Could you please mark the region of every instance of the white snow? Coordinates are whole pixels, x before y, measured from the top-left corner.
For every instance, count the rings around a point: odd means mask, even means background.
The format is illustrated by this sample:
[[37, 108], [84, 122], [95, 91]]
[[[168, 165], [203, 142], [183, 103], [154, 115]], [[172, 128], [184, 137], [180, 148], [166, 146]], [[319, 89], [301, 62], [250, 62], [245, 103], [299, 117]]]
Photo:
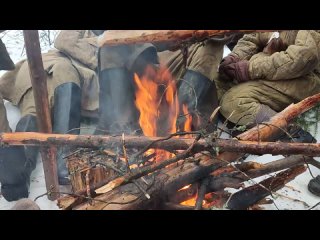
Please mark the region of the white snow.
[[[311, 177], [310, 173], [307, 171], [290, 182], [282, 189], [276, 192], [284, 196], [276, 196], [274, 200], [275, 204], [261, 205], [264, 209], [278, 209], [282, 210], [289, 209], [296, 210], [303, 209], [307, 209], [319, 202], [320, 202], [320, 198], [311, 194], [307, 189], [307, 185]], [[37, 166], [35, 170], [32, 174], [29, 198], [33, 200], [40, 195], [46, 193], [46, 189], [42, 164], [40, 154], [39, 156]], [[23, 41], [21, 41], [21, 32], [15, 31], [10, 31], [2, 38], [8, 47], [12, 58], [16, 62], [26, 56], [20, 53], [23, 52]], [[14, 106], [9, 102], [5, 102], [5, 106], [7, 111], [10, 127], [14, 130], [17, 123], [20, 117], [19, 109]], [[58, 209], [55, 201], [51, 201], [45, 196], [40, 198], [36, 201], [42, 210], [54, 210]], [[249, 156], [246, 161], [254, 160], [260, 163], [266, 163], [283, 157], [279, 156], [263, 155], [265, 156]], [[0, 194], [0, 210], [9, 209], [16, 203], [14, 202], [7, 202]], [[310, 168], [314, 176], [320, 174], [320, 170], [310, 165]], [[320, 131], [318, 131], [316, 135], [318, 142], [320, 142]], [[226, 46], [225, 49], [224, 56], [228, 54], [230, 51]], [[304, 202], [309, 206], [306, 206], [302, 203], [294, 200], [297, 199]], [[266, 176], [264, 176], [253, 180], [260, 181]], [[231, 189], [227, 189], [231, 192], [235, 192], [237, 190]], [[246, 185], [254, 184], [250, 180]], [[314, 209], [320, 209], [320, 205], [318, 207]], [[320, 158], [316, 158], [319, 162]], [[47, 49], [43, 50], [47, 52]], [[270, 195], [269, 198], [273, 198]]]

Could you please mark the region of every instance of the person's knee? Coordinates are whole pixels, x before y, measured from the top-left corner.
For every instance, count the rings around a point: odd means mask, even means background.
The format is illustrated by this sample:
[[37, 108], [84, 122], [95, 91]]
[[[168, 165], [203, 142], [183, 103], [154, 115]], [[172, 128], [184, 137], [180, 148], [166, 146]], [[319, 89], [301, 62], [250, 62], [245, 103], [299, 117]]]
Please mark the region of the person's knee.
[[78, 85], [80, 85], [80, 77], [78, 72], [74, 66], [68, 61], [60, 61], [54, 65], [52, 73], [52, 76], [54, 80], [60, 83], [64, 83], [71, 82], [75, 83]]
[[248, 125], [253, 123], [257, 112], [259, 108], [259, 103], [253, 98], [244, 92], [234, 91], [228, 91], [222, 98], [220, 102], [220, 112], [224, 118], [231, 122], [235, 124], [242, 125]]

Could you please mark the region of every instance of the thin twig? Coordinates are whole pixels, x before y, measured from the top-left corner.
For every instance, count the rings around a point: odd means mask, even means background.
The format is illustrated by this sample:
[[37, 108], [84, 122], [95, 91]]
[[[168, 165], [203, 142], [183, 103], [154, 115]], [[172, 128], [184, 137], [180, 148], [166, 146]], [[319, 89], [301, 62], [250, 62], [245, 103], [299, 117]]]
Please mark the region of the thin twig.
[[167, 140], [171, 139], [172, 137], [179, 136], [187, 135], [192, 134], [201, 134], [201, 132], [199, 131], [191, 131], [189, 132], [177, 132], [169, 135], [169, 136], [153, 141], [145, 147], [138, 152], [132, 155], [131, 159], [135, 159], [139, 156], [141, 155], [148, 150], [156, 143]]
[[315, 178], [314, 175], [313, 175], [309, 165], [308, 160], [307, 162], [304, 155], [303, 158], [303, 159], [311, 176], [313, 179]]
[[270, 123], [261, 122], [263, 123], [260, 123], [260, 124], [268, 126], [272, 126], [280, 130], [286, 134], [293, 142], [295, 142], [291, 135], [289, 134], [291, 133], [289, 133], [284, 129], [280, 127]]
[[289, 197], [289, 196], [284, 195], [280, 193], [277, 193], [278, 196], [281, 197], [291, 200], [295, 202], [300, 202], [301, 203], [306, 207], [310, 207], [307, 203], [301, 200]]
[[131, 170], [129, 164], [127, 153], [125, 144], [125, 140], [124, 133], [122, 135], [122, 145], [124, 156], [124, 157], [126, 164], [128, 172], [132, 173], [131, 172]]
[[[228, 128], [226, 127], [229, 120], [232, 115], [234, 114], [235, 110], [233, 110], [228, 117], [224, 122], [222, 128]], [[220, 138], [222, 133], [220, 132], [221, 133], [217, 136]], [[231, 133], [230, 135], [232, 136]]]
[[319, 205], [320, 205], [320, 202], [319, 202], [307, 210], [312, 210], [313, 209]]

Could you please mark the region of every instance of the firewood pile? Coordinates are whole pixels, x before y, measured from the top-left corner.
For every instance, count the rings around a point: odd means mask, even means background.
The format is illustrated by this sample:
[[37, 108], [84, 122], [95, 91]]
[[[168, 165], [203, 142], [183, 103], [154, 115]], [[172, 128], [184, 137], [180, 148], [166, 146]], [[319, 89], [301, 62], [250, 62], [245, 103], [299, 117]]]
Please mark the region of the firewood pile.
[[[319, 168], [320, 163], [312, 158], [320, 155], [320, 144], [269, 142], [276, 139], [296, 117], [310, 109], [320, 102], [320, 93], [298, 103], [292, 104], [276, 115], [268, 122], [259, 125], [243, 133], [232, 139], [222, 139], [216, 134], [205, 134], [201, 131], [186, 133], [172, 134], [167, 138], [122, 135], [114, 136], [51, 134], [27, 132], [17, 133], [0, 133], [0, 144], [5, 145], [61, 146], [78, 147], [75, 151], [67, 156], [73, 191], [59, 198], [58, 202], [59, 208], [81, 210], [106, 209], [203, 209], [224, 207], [228, 209], [247, 209], [284, 186], [288, 182], [306, 170], [306, 164], [311, 164]], [[241, 161], [246, 154], [262, 154], [285, 155], [285, 158], [264, 164], [256, 162], [245, 162]], [[231, 195], [223, 190], [228, 187], [237, 188], [242, 187], [244, 182], [271, 173], [276, 174], [252, 186], [243, 189]], [[164, 150], [169, 152], [168, 158], [158, 161], [155, 157], [155, 152]]]
[[[173, 134], [166, 138], [154, 138], [131, 136], [88, 136], [82, 146], [86, 147], [90, 146], [96, 148], [80, 148], [68, 156], [68, 164], [74, 193], [59, 199], [57, 204], [63, 209], [87, 210], [170, 209], [208, 209], [212, 208], [247, 209], [259, 202], [269, 195], [282, 188], [289, 182], [306, 170], [306, 164], [311, 164], [319, 168], [319, 163], [312, 158], [316, 156], [320, 156], [320, 144], [265, 142], [276, 139], [289, 123], [302, 113], [313, 107], [320, 99], [320, 94], [308, 98], [299, 103], [291, 105], [271, 119], [268, 123], [262, 124], [239, 135], [233, 139], [220, 139], [215, 135], [209, 134], [205, 135], [200, 132], [195, 132], [187, 137], [175, 138], [177, 134]], [[263, 164], [256, 162], [243, 162], [244, 155], [249, 154], [276, 154], [287, 156], [282, 159]], [[243, 182], [271, 173], [275, 173], [270, 177], [249, 187], [243, 188], [232, 195], [224, 189], [228, 187], [237, 189], [244, 186]], [[159, 150], [165, 150], [171, 153], [170, 158], [159, 162], [155, 160], [155, 153]], [[55, 137], [57, 142], [62, 141], [62, 137]], [[76, 145], [81, 145], [79, 138]], [[68, 140], [64, 139], [64, 143]]]

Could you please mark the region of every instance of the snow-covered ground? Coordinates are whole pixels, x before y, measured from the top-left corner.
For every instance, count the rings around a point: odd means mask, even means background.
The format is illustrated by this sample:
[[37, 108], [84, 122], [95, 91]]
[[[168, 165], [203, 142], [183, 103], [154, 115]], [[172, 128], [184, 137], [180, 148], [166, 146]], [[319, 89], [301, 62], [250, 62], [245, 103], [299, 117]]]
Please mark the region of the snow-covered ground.
[[[276, 192], [280, 194], [279, 196], [275, 194], [273, 199], [275, 204], [262, 205], [262, 208], [267, 209], [278, 209], [282, 210], [287, 209], [308, 209], [320, 201], [320, 197], [312, 195], [307, 189], [308, 182], [312, 178], [308, 170], [289, 183], [285, 187]], [[46, 190], [42, 163], [39, 155], [37, 166], [35, 170], [32, 174], [29, 198], [33, 200], [38, 196], [46, 193]], [[16, 62], [25, 57], [23, 50], [23, 42], [20, 41], [21, 33], [14, 31], [10, 32], [2, 38], [7, 45], [12, 58]], [[20, 117], [19, 109], [14, 106], [10, 103], [6, 101], [5, 106], [7, 110], [8, 119], [11, 127], [14, 130], [17, 123]], [[58, 209], [56, 202], [48, 200], [46, 196], [40, 198], [36, 201], [42, 210], [54, 210]], [[246, 159], [246, 161], [254, 160], [260, 163], [266, 163], [283, 157], [279, 156], [263, 155], [265, 156], [251, 156]], [[0, 210], [9, 209], [16, 203], [14, 202], [7, 202], [0, 194]], [[320, 174], [320, 170], [311, 166], [309, 166], [314, 176]], [[318, 142], [320, 142], [320, 131], [318, 131], [316, 135]], [[225, 55], [229, 53], [229, 49], [225, 48]], [[254, 180], [259, 181], [266, 177], [262, 177]], [[47, 51], [50, 47], [46, 48], [43, 48], [43, 52]], [[12, 39], [15, 39], [15, 33], [16, 35], [16, 42], [12, 42]], [[234, 189], [227, 189], [231, 192], [234, 192]], [[247, 186], [254, 183], [247, 182]], [[320, 158], [315, 158], [319, 161], [320, 161]], [[320, 209], [320, 206], [314, 209]]]

